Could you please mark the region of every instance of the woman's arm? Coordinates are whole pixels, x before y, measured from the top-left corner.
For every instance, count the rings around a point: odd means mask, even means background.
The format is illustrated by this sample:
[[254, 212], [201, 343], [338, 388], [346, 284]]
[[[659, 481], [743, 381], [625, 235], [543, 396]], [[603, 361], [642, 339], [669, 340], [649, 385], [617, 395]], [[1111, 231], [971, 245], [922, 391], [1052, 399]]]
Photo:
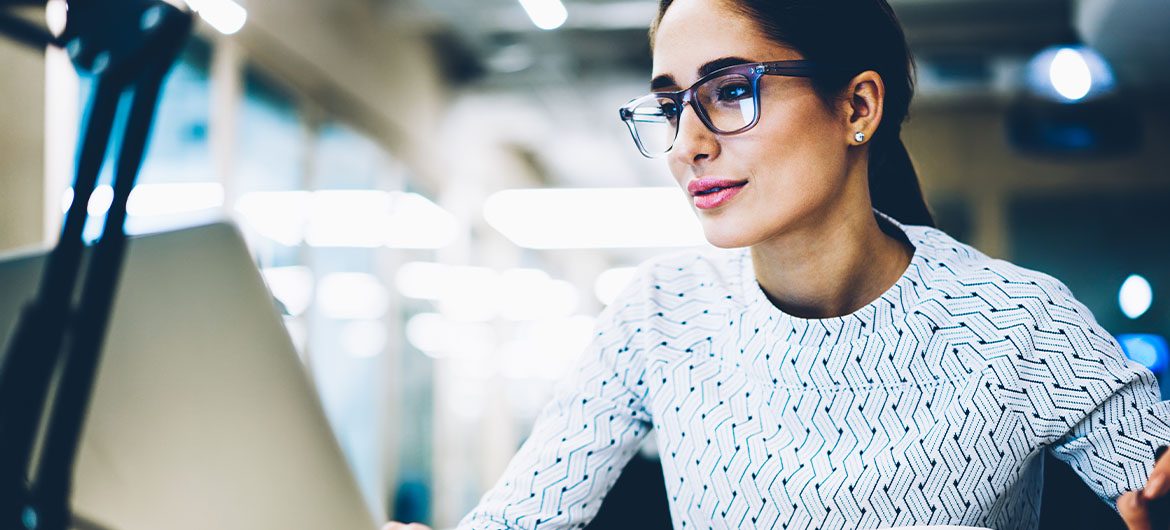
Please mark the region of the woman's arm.
[[645, 408], [647, 365], [641, 325], [647, 315], [645, 282], [636, 278], [621, 296], [599, 316], [595, 337], [570, 376], [560, 386], [553, 401], [545, 407], [535, 422], [533, 432], [507, 467], [503, 475], [477, 506], [458, 526], [460, 530], [532, 529], [581, 529], [594, 517], [602, 501], [651, 427], [651, 417]]
[[1053, 295], [1052, 314], [1063, 327], [1072, 350], [1069, 354], [1077, 389], [1053, 385], [1052, 394], [1056, 403], [1071, 396], [1088, 398], [1088, 403], [1069, 402], [1071, 409], [1082, 408], [1089, 411], [1065, 434], [1049, 447], [1055, 456], [1069, 464], [1096, 493], [1116, 508], [1135, 529], [1129, 517], [1140, 517], [1131, 509], [1127, 516], [1127, 492], [1136, 492], [1145, 487], [1154, 467], [1156, 449], [1170, 444], [1170, 402], [1161, 401], [1157, 381], [1149, 370], [1127, 360], [1116, 340], [1099, 325], [1085, 306], [1073, 298], [1068, 288], [1058, 283]]

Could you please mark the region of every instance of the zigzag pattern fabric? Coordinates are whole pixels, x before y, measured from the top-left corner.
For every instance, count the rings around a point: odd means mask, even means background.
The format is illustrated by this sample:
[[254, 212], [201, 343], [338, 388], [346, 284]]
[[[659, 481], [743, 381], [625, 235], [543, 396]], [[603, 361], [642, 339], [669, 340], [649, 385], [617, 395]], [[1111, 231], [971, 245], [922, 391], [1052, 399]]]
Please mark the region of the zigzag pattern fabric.
[[602, 313], [596, 337], [572, 377], [537, 419], [534, 430], [497, 483], [457, 528], [464, 530], [584, 528], [647, 432], [655, 431], [675, 529], [852, 529], [924, 524], [972, 525], [1004, 530], [1036, 528], [1040, 508], [1043, 450], [1067, 462], [1107, 502], [1146, 483], [1157, 447], [1170, 444], [1170, 402], [1159, 402], [1157, 382], [1147, 369], [1126, 360], [1118, 344], [1063, 284], [1047, 275], [991, 258], [933, 228], [900, 224], [875, 210], [879, 221], [902, 232], [916, 249], [908, 270], [879, 298], [851, 315], [805, 320], [782, 312], [769, 302], [757, 283], [748, 250], [691, 252], [648, 261], [622, 296]]

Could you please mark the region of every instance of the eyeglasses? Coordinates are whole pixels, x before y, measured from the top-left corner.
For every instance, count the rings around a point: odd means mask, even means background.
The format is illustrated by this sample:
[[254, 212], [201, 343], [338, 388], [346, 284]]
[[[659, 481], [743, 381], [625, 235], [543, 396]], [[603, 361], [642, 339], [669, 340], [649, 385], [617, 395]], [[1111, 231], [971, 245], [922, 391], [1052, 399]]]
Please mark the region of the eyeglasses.
[[724, 135], [738, 134], [750, 129], [758, 122], [760, 113], [759, 80], [762, 75], [774, 75], [794, 77], [808, 77], [839, 68], [827, 68], [813, 61], [797, 60], [740, 64], [721, 69], [702, 77], [687, 89], [674, 92], [656, 92], [634, 99], [619, 109], [621, 119], [625, 122], [641, 153], [648, 158], [658, 157], [670, 151], [677, 137], [679, 120], [685, 106], [689, 103], [703, 124], [714, 133]]

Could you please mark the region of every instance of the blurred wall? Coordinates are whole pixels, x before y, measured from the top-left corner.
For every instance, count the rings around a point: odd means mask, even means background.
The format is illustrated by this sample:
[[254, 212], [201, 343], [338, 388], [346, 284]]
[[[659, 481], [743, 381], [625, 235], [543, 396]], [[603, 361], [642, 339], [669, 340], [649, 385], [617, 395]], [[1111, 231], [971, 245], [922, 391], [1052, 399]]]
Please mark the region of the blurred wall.
[[446, 91], [437, 58], [432, 51], [429, 40], [432, 28], [424, 24], [407, 25], [377, 3], [358, 0], [333, 0], [326, 2], [297, 2], [295, 10], [281, 0], [248, 1], [249, 23], [236, 37], [248, 57], [289, 84], [307, 100], [370, 134], [406, 163], [431, 191], [437, 191], [441, 170], [436, 163], [436, 151], [430, 146], [438, 125]]
[[[1055, 196], [1100, 193], [1141, 195], [1170, 189], [1170, 180], [1159, 143], [1160, 130], [1170, 115], [1170, 110], [1150, 102], [1137, 102], [1145, 111], [1142, 118], [1143, 146], [1131, 154], [1108, 158], [1035, 156], [1021, 154], [1009, 145], [1005, 126], [1008, 103], [1003, 101], [926, 103], [912, 110], [910, 119], [903, 128], [903, 138], [915, 163], [923, 190], [941, 228], [992, 257], [1012, 260], [1008, 208], [1012, 200], [1032, 196]], [[1098, 212], [1083, 212], [1090, 217]]]
[[45, 95], [45, 61], [43, 53], [24, 47], [4, 38], [0, 38], [0, 108], [0, 252], [22, 247], [39, 244], [43, 236], [43, 202]]

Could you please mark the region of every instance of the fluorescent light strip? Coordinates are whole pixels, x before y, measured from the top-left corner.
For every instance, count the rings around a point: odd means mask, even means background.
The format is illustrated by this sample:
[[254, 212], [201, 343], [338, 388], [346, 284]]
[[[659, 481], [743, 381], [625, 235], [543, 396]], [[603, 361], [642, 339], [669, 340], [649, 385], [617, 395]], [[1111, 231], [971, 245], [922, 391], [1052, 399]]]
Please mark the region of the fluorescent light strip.
[[489, 224], [520, 247], [537, 249], [633, 248], [642, 247], [682, 247], [704, 245], [705, 241], [700, 224], [679, 189], [671, 187], [658, 188], [522, 189], [497, 192], [487, 199], [484, 206], [484, 216]]
[[134, 216], [144, 216], [165, 215], [220, 208], [224, 201], [224, 187], [218, 183], [176, 183], [174, 184], [145, 184], [135, 187], [128, 198], [127, 209], [128, 214]]
[[304, 242], [313, 247], [380, 247], [422, 249], [436, 249], [448, 246], [459, 236], [460, 224], [453, 215], [420, 194], [374, 190], [325, 190], [312, 192], [301, 191], [257, 192], [244, 194], [237, 200], [235, 208], [244, 224], [261, 235], [285, 245], [294, 246]]
[[[173, 184], [146, 184], [137, 186], [132, 190], [127, 202], [127, 215], [145, 217], [185, 213], [218, 208], [224, 203], [224, 191], [222, 185], [215, 183], [177, 183]], [[88, 205], [88, 210], [91, 215], [100, 216], [107, 213], [113, 201], [113, 188], [108, 185], [98, 185], [91, 195]], [[74, 190], [70, 187], [65, 190], [61, 200], [61, 211], [66, 213], [73, 199]]]
[[230, 0], [186, 0], [188, 5], [205, 21], [215, 29], [225, 35], [230, 35], [240, 31], [247, 21], [247, 11], [240, 5]]

